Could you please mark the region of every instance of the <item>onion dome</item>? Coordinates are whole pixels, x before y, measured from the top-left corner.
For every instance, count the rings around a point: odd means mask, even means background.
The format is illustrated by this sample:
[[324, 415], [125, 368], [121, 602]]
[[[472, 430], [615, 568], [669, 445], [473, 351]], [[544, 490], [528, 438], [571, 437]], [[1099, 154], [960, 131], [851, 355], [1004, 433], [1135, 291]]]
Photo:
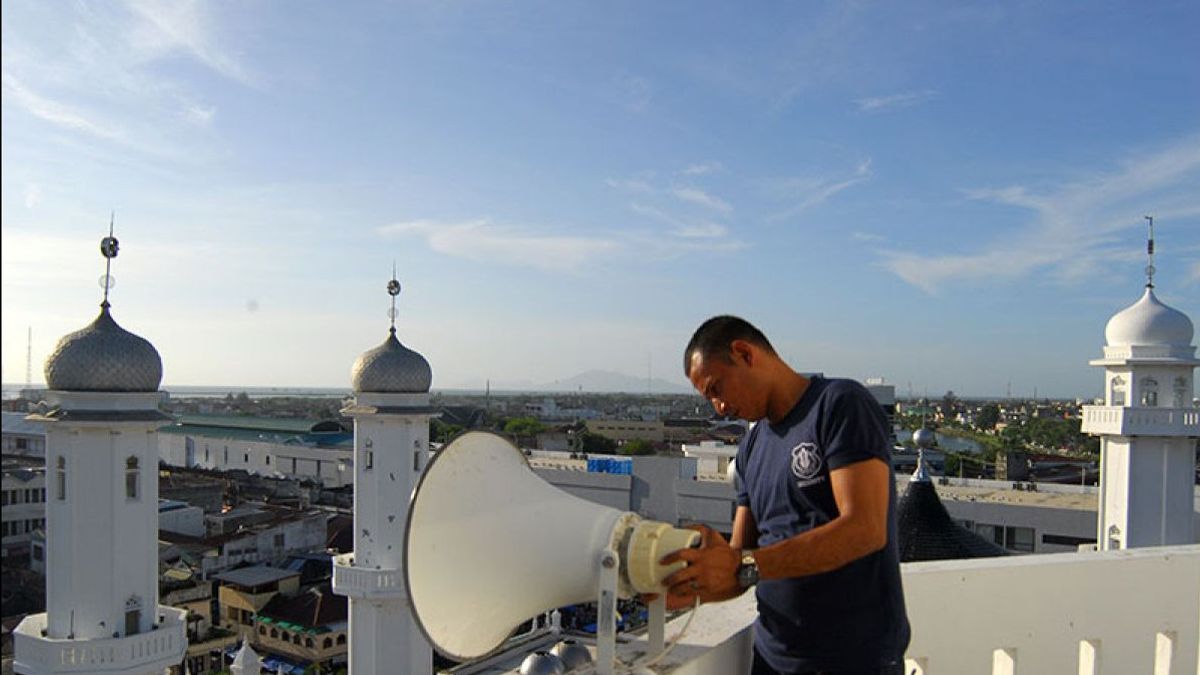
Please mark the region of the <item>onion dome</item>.
[[393, 327], [383, 344], [362, 354], [356, 361], [352, 369], [352, 388], [357, 393], [425, 393], [429, 391], [432, 377], [431, 368], [427, 360], [420, 354], [403, 346], [396, 337]]
[[1193, 323], [1185, 314], [1160, 302], [1155, 295], [1152, 288], [1147, 287], [1146, 291], [1137, 302], [1114, 315], [1107, 323], [1105, 333], [1107, 346], [1190, 346], [1194, 333]]
[[49, 389], [64, 391], [124, 392], [157, 392], [162, 376], [162, 363], [159, 354], [150, 342], [120, 327], [111, 316], [108, 302], [103, 302], [99, 316], [87, 327], [62, 337], [45, 363], [44, 370], [45, 380]]

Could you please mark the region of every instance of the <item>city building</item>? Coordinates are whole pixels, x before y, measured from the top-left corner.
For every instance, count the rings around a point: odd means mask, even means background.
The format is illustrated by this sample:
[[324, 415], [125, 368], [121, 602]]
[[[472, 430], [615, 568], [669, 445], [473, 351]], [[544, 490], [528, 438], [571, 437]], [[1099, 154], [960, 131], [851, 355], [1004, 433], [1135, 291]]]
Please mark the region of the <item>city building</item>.
[[227, 471], [240, 470], [256, 475], [314, 481], [328, 488], [341, 488], [352, 484], [353, 468], [352, 434], [336, 421], [228, 416], [188, 415], [180, 418], [177, 424], [160, 429], [160, 458], [171, 466]]
[[45, 429], [44, 424], [27, 419], [27, 413], [9, 412], [0, 412], [2, 420], [2, 434], [0, 434], [0, 450], [5, 455], [29, 455], [43, 458], [45, 451]]
[[327, 538], [326, 525], [328, 517], [324, 512], [311, 509], [305, 510], [248, 502], [223, 513], [206, 515], [206, 532], [202, 537], [164, 530], [159, 532], [159, 538], [171, 546], [169, 555], [164, 562], [183, 559], [190, 564], [200, 578], [205, 579], [239, 566], [283, 563], [292, 554], [323, 550]]
[[20, 557], [31, 554], [31, 540], [34, 532], [45, 526], [45, 512], [46, 488], [44, 459], [34, 456], [18, 456], [4, 455], [2, 461], [0, 484], [0, 554], [3, 558]]

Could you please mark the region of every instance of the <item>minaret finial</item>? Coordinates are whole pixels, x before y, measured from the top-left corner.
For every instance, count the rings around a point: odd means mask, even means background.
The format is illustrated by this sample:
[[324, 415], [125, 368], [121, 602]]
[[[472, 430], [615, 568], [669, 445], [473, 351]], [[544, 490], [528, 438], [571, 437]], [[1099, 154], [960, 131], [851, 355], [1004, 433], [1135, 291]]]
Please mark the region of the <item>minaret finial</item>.
[[115, 279], [111, 274], [111, 260], [117, 256], [119, 248], [119, 241], [113, 236], [113, 232], [115, 217], [115, 210], [110, 213], [110, 228], [108, 236], [102, 239], [100, 246], [100, 250], [106, 261], [106, 268], [104, 276], [100, 280], [100, 284], [104, 291], [103, 301], [101, 307], [107, 309], [110, 305], [108, 299], [109, 290], [115, 285]]
[[396, 298], [401, 290], [401, 286], [396, 277], [396, 266], [393, 260], [393, 271], [392, 278], [387, 285], [387, 293], [392, 297], [391, 306], [388, 313], [391, 323], [389, 331], [395, 334], [395, 321], [397, 316], [396, 303]]
[[1154, 259], [1154, 245], [1153, 216], [1147, 215], [1143, 217], [1148, 223], [1148, 234], [1147, 247], [1148, 263], [1145, 270], [1147, 275], [1147, 281], [1146, 288], [1154, 288], [1153, 279], [1156, 270], [1153, 263]]

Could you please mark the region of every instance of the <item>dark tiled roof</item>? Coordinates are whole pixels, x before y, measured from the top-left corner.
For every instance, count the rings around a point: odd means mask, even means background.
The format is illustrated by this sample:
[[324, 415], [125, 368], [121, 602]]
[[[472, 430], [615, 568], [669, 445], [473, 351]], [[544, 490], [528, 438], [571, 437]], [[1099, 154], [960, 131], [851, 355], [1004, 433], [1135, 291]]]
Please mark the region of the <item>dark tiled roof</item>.
[[909, 485], [899, 502], [897, 510], [899, 549], [901, 562], [910, 562], [1004, 556], [1009, 554], [1007, 550], [994, 544], [953, 522], [937, 494], [932, 482], [913, 480]]
[[308, 628], [317, 628], [346, 621], [348, 616], [347, 597], [333, 594], [328, 586], [312, 588], [292, 596], [276, 595], [259, 612], [260, 616], [265, 616], [277, 621], [284, 621]]
[[327, 524], [327, 540], [326, 545], [327, 549], [334, 550], [343, 553], [353, 552], [354, 536], [353, 520], [352, 516], [339, 515], [330, 519]]

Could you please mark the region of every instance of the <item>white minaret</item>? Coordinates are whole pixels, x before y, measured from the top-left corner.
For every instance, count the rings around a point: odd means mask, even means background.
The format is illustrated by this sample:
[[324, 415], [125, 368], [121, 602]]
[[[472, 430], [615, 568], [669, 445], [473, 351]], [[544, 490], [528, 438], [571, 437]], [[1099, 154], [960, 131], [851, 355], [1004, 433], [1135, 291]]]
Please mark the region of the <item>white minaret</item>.
[[[47, 475], [46, 532], [47, 612], [25, 618], [14, 633], [14, 671], [27, 675], [57, 673], [159, 674], [182, 661], [186, 646], [185, 611], [158, 605], [158, 466], [157, 429], [172, 419], [159, 410], [162, 367], [159, 355], [149, 342], [119, 327], [111, 315], [107, 292], [112, 277], [104, 275], [105, 295], [98, 318], [86, 328], [63, 337], [44, 365], [50, 410], [28, 418], [45, 424]], [[100, 246], [110, 265], [118, 245], [111, 233]]]
[[352, 382], [356, 401], [342, 412], [355, 419], [354, 502], [354, 552], [334, 559], [334, 592], [349, 597], [349, 668], [354, 675], [393, 673], [400, 675], [427, 675], [432, 672], [432, 652], [413, 615], [404, 580], [404, 541], [409, 499], [428, 458], [428, 428], [432, 411], [429, 406], [430, 366], [421, 355], [399, 344], [395, 329], [395, 298], [401, 286], [394, 278], [387, 285], [392, 299], [392, 328], [383, 344], [361, 355], [352, 368]]
[[1113, 316], [1106, 326], [1104, 356], [1089, 363], [1105, 368], [1105, 406], [1084, 406], [1083, 432], [1101, 436], [1101, 477], [1097, 543], [1101, 550], [1194, 543], [1194, 472], [1196, 439], [1200, 437], [1200, 410], [1193, 406], [1193, 369], [1200, 364], [1192, 344], [1193, 324], [1186, 315], [1159, 302], [1153, 291], [1153, 226], [1151, 222], [1146, 290], [1137, 302]]

